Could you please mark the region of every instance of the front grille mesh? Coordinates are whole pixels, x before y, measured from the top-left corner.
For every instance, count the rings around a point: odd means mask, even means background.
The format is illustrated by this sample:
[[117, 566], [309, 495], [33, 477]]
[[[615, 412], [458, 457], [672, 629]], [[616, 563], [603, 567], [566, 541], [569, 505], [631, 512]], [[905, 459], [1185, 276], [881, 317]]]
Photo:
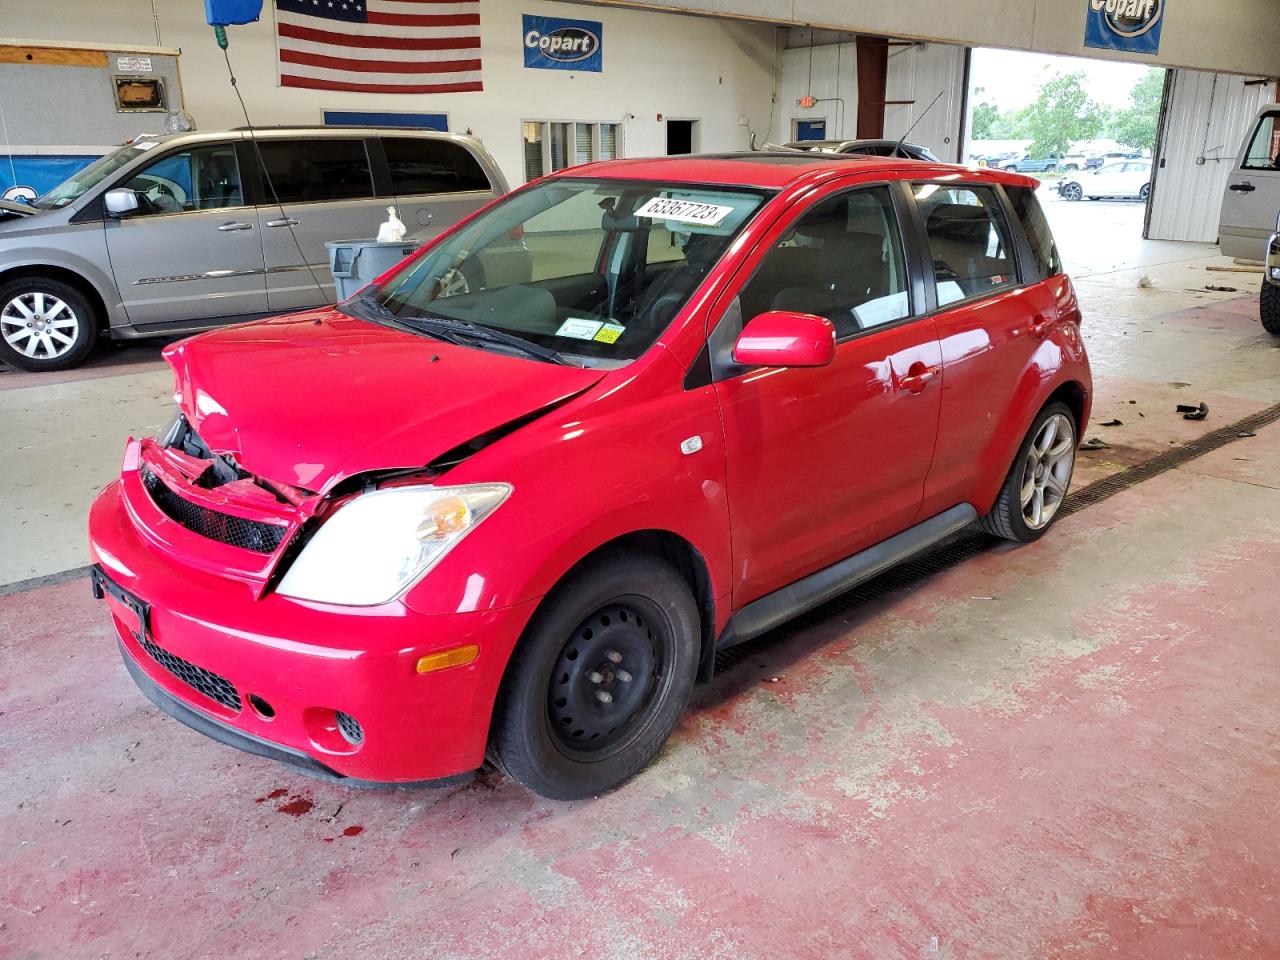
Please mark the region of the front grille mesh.
[[348, 743], [357, 747], [364, 739], [362, 727], [354, 717], [342, 711], [336, 711], [336, 719], [339, 730]]
[[285, 536], [285, 527], [249, 520], [212, 510], [185, 499], [174, 492], [152, 470], [144, 468], [142, 476], [144, 484], [154, 503], [164, 514], [184, 527], [202, 536], [244, 549], [265, 554], [273, 553]]
[[233, 711], [240, 712], [242, 704], [240, 695], [229, 681], [217, 674], [189, 662], [163, 649], [150, 640], [134, 632], [134, 638], [142, 648], [152, 659], [176, 678], [205, 696]]

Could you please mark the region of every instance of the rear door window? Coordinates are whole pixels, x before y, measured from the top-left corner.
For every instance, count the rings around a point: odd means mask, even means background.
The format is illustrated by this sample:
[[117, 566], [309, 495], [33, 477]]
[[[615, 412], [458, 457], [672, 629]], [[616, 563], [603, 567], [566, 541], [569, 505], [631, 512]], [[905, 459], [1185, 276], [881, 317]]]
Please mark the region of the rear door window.
[[1025, 231], [1033, 256], [1041, 277], [1045, 278], [1062, 274], [1062, 265], [1056, 245], [1043, 210], [1032, 188], [1006, 186], [1005, 190], [1015, 214]]
[[1017, 285], [1017, 271], [1008, 231], [994, 190], [984, 186], [944, 186], [933, 182], [914, 185], [914, 192], [926, 230], [934, 269], [939, 307], [987, 295], [999, 289]]
[[394, 191], [397, 196], [489, 191], [493, 188], [477, 159], [465, 147], [453, 142], [422, 137], [384, 137], [382, 141]]
[[264, 202], [296, 203], [371, 198], [374, 194], [370, 164], [364, 142], [360, 139], [317, 138], [302, 140], [263, 140], [258, 144], [267, 181], [263, 183]]

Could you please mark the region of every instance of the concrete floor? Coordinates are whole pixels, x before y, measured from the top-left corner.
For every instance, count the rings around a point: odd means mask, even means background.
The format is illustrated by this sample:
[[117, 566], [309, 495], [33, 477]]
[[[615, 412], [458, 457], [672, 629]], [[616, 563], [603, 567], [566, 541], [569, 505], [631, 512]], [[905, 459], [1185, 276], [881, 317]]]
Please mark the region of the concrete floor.
[[[157, 428], [169, 415], [169, 378], [144, 347], [86, 373], [38, 380], [0, 373], [0, 453], [6, 468], [0, 608], [0, 957], [475, 958], [925, 958], [1280, 957], [1280, 744], [1273, 686], [1280, 664], [1274, 584], [1280, 549], [1280, 424], [1065, 518], [1047, 539], [1026, 548], [997, 547], [905, 590], [818, 618], [765, 645], [704, 688], [657, 765], [614, 795], [573, 805], [539, 800], [493, 775], [451, 790], [364, 792], [320, 784], [203, 739], [153, 710], [129, 682], [87, 583], [13, 584], [84, 563], [81, 527], [86, 500], [115, 470], [123, 434]], [[1256, 276], [1207, 273], [1214, 249], [1138, 243], [1139, 205], [1050, 205], [1064, 255], [1081, 291], [1099, 395], [1092, 427], [1113, 449], [1082, 455], [1077, 486], [1280, 401], [1280, 344], [1261, 333], [1250, 296]], [[1173, 403], [1208, 401], [1205, 423], [1182, 421]], [[1206, 293], [1204, 283], [1240, 286], [1239, 294]]]

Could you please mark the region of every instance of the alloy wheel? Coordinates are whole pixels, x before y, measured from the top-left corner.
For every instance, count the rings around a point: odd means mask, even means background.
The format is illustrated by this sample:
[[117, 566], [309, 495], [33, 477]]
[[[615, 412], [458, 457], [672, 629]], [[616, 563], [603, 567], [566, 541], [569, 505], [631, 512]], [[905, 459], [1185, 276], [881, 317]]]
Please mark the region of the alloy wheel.
[[1077, 201], [1081, 199], [1083, 195], [1082, 189], [1078, 184], [1072, 183], [1068, 183], [1063, 188], [1062, 195], [1067, 199], [1073, 201]]
[[1058, 413], [1048, 418], [1042, 425], [1026, 453], [1020, 485], [1020, 497], [1023, 519], [1030, 530], [1040, 530], [1050, 523], [1064, 501], [1073, 470], [1076, 444], [1073, 426], [1068, 416]]
[[37, 290], [18, 294], [8, 301], [0, 311], [0, 334], [12, 349], [31, 359], [50, 360], [63, 356], [76, 345], [80, 331], [80, 319], [67, 303], [55, 295]]
[[647, 723], [667, 679], [671, 652], [667, 627], [661, 613], [636, 596], [610, 603], [594, 612], [575, 630], [559, 654], [552, 673], [547, 700], [549, 727], [559, 751], [578, 760], [600, 759], [624, 748]]

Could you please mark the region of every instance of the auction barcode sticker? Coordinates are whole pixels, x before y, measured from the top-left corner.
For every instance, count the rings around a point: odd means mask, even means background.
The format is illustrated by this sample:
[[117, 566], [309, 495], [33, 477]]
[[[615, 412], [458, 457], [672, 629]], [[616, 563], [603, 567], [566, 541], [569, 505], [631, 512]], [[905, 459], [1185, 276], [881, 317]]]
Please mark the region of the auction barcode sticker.
[[646, 203], [634, 213], [637, 216], [710, 226], [718, 225], [727, 215], [733, 211], [733, 207], [693, 201], [665, 198], [654, 198]]

